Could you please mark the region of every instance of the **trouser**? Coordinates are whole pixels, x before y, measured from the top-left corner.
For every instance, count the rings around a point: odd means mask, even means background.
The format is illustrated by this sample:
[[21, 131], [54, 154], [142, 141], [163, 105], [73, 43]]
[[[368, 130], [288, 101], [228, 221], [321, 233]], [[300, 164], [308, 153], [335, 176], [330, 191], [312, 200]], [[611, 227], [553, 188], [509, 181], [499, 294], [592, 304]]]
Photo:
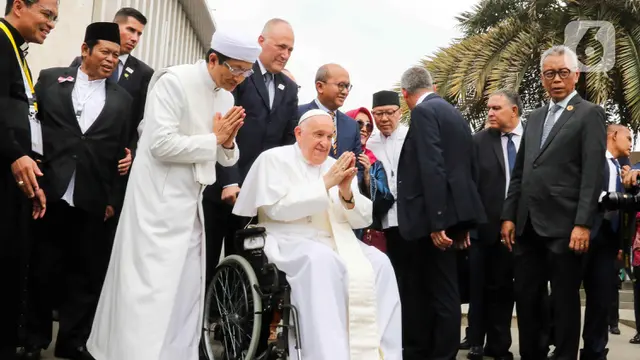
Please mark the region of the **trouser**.
[[55, 348], [65, 351], [84, 346], [89, 336], [97, 304], [109, 261], [111, 245], [106, 239], [103, 215], [90, 213], [68, 205], [64, 200], [48, 204], [47, 215], [37, 222], [35, 228], [36, 235], [30, 271], [29, 292], [30, 304], [28, 322], [28, 345], [34, 348], [47, 348], [52, 339], [52, 302], [49, 294], [55, 291], [54, 287], [58, 284], [60, 293], [59, 316], [59, 330]]
[[3, 163], [3, 168], [0, 174], [0, 291], [2, 295], [2, 301], [0, 307], [0, 359], [10, 360], [15, 356], [16, 348], [22, 344], [24, 336], [25, 320], [27, 301], [27, 279], [30, 249], [32, 240], [30, 231], [32, 223], [31, 216], [31, 203], [18, 187], [8, 165]]
[[[403, 332], [403, 360], [449, 360], [455, 358], [459, 347], [461, 314], [460, 303], [460, 294], [458, 285], [456, 252], [453, 248], [443, 251], [435, 247], [430, 237], [407, 242], [399, 236], [395, 228], [385, 230], [388, 241], [387, 252], [398, 278], [400, 295], [402, 304]], [[447, 230], [449, 238], [460, 241], [466, 233], [462, 231]]]
[[477, 241], [470, 248], [471, 273], [471, 298], [470, 307], [474, 310], [469, 312], [469, 332], [468, 339], [471, 346], [484, 346], [486, 337], [485, 354], [493, 356], [508, 356], [512, 342], [510, 330], [514, 303], [513, 278], [513, 257], [506, 247], [500, 243], [497, 235], [495, 241], [489, 243]]
[[613, 290], [617, 288], [616, 280], [612, 275], [616, 267], [615, 261], [618, 250], [617, 235], [612, 232], [608, 221], [604, 221], [600, 231], [592, 241], [588, 254], [584, 258], [584, 268], [583, 283], [586, 296], [586, 303], [583, 334], [584, 349], [581, 353], [581, 360], [596, 360], [605, 359], [606, 354], [605, 350], [608, 342], [608, 336], [609, 314], [613, 298]]
[[[569, 249], [569, 238], [548, 238], [539, 236], [528, 220], [522, 235], [515, 240], [514, 253], [515, 295], [518, 320], [520, 353], [522, 360], [534, 360], [545, 359], [547, 351], [540, 340], [544, 337], [545, 329], [541, 320], [547, 315], [543, 302], [547, 284], [547, 276], [550, 277], [552, 290], [551, 303], [553, 310], [552, 318], [557, 360], [576, 360], [578, 351], [580, 335], [580, 300], [579, 291], [582, 273], [581, 256]], [[549, 269], [548, 273], [543, 269]]]
[[633, 272], [635, 281], [633, 285], [634, 303], [634, 311], [636, 327], [638, 333], [640, 333], [640, 267], [633, 267]]

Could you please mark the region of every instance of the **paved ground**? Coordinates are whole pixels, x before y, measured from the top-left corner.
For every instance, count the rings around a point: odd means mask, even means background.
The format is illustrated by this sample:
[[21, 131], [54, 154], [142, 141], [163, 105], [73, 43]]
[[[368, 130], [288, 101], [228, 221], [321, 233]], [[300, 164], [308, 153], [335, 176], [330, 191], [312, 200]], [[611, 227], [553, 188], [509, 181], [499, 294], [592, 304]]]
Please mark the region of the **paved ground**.
[[[636, 360], [640, 359], [640, 345], [632, 345], [627, 341], [635, 335], [635, 329], [625, 326], [621, 324], [620, 327], [622, 334], [618, 336], [614, 335], [610, 335], [609, 340], [609, 344], [610, 352], [608, 358], [612, 360]], [[518, 351], [518, 333], [516, 328], [512, 328], [513, 344], [511, 351], [514, 353], [516, 360], [520, 359]], [[51, 360], [58, 359], [53, 357], [53, 347], [52, 345], [44, 355], [43, 360]], [[466, 358], [467, 351], [460, 351], [457, 358], [459, 360]], [[464, 328], [462, 328], [460, 333], [464, 333]]]

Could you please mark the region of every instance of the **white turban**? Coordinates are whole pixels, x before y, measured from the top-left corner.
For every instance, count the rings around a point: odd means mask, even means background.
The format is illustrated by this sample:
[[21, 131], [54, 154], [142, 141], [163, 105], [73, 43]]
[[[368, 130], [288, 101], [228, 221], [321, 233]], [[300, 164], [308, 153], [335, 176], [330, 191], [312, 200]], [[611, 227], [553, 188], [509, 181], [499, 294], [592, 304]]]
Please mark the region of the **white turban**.
[[311, 109], [304, 113], [299, 120], [298, 124], [300, 125], [301, 123], [310, 118], [314, 116], [326, 116], [332, 119], [330, 114], [322, 110], [318, 109]]
[[257, 36], [251, 37], [241, 32], [234, 32], [232, 35], [231, 32], [221, 29], [215, 31], [212, 37], [211, 44], [211, 49], [212, 49], [230, 58], [247, 62], [252, 63], [256, 61], [262, 50], [257, 41]]

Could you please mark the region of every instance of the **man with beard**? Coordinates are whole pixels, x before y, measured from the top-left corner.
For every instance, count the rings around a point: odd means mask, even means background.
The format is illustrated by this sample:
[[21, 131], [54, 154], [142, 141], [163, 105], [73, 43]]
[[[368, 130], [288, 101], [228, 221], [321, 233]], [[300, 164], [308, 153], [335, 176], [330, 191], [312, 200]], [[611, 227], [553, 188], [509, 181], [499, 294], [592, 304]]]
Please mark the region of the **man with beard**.
[[38, 109], [31, 73], [27, 64], [26, 55], [29, 43], [42, 44], [55, 26], [58, 14], [58, 0], [6, 0], [5, 18], [0, 19], [0, 221], [0, 286], [4, 299], [3, 304], [0, 308], [0, 359], [14, 359], [18, 343], [18, 328], [23, 326], [25, 308], [26, 278], [30, 240], [30, 215], [39, 218], [44, 215], [46, 200], [37, 178], [42, 175], [36, 161], [43, 154], [40, 124], [36, 117]]

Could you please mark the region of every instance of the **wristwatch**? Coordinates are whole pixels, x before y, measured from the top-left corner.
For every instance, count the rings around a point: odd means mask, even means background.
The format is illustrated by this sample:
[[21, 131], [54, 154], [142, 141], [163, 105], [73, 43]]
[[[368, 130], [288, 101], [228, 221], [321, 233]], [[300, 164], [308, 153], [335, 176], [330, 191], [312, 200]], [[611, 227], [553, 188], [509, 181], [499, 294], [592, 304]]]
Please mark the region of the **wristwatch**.
[[343, 197], [341, 193], [340, 195], [339, 195], [341, 199], [345, 202], [349, 204], [354, 204], [354, 198], [353, 193], [350, 199], [348, 200]]

